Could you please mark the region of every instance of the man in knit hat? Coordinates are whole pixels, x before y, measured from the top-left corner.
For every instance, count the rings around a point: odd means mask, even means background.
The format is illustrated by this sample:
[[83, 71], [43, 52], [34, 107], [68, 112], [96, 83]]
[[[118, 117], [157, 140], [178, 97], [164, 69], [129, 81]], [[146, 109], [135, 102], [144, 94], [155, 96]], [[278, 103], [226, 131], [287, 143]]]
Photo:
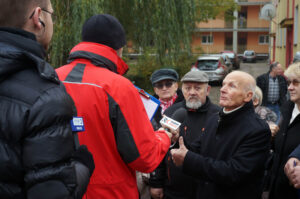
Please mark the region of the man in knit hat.
[[154, 132], [145, 110], [144, 106], [140, 98], [138, 91], [130, 81], [122, 76], [128, 69], [127, 64], [121, 59], [123, 47], [126, 43], [125, 32], [119, 21], [113, 16], [106, 14], [102, 14], [93, 16], [84, 23], [82, 31], [82, 42], [75, 46], [71, 51], [69, 58], [69, 64], [63, 66], [57, 70], [59, 77], [64, 83], [68, 92], [72, 97], [74, 101], [78, 112], [78, 116], [83, 118], [85, 128], [85, 132], [79, 134], [79, 140], [81, 144], [86, 144], [92, 153], [95, 161], [95, 171], [91, 178], [85, 197], [90, 199], [97, 198], [139, 199], [136, 182], [135, 170], [143, 172], [152, 172], [159, 164], [165, 155], [169, 148], [172, 134], [162, 130]]

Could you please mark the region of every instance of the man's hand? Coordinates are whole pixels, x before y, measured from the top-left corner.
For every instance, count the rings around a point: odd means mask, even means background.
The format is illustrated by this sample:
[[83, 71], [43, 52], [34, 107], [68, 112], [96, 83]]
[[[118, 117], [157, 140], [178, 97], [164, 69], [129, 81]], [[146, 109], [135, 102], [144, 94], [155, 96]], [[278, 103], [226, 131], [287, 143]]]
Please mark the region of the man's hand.
[[279, 130], [279, 129], [278, 125], [277, 125], [273, 123], [268, 123], [269, 127], [270, 128], [272, 137], [276, 137], [275, 136]]
[[290, 158], [287, 162], [284, 168], [284, 171], [288, 178], [291, 184], [296, 188], [300, 188], [300, 161], [296, 158]]
[[150, 193], [152, 198], [155, 199], [163, 199], [163, 188], [150, 188]]
[[179, 139], [179, 149], [173, 149], [170, 151], [172, 156], [172, 159], [175, 165], [177, 166], [181, 166], [183, 164], [185, 156], [188, 151], [184, 144], [183, 138], [182, 135]]
[[160, 128], [159, 130], [161, 131], [165, 131], [166, 133], [169, 137], [171, 141], [171, 143], [173, 143], [177, 142], [179, 135], [179, 127], [176, 131], [174, 130], [170, 130], [170, 132], [168, 131], [164, 128]]

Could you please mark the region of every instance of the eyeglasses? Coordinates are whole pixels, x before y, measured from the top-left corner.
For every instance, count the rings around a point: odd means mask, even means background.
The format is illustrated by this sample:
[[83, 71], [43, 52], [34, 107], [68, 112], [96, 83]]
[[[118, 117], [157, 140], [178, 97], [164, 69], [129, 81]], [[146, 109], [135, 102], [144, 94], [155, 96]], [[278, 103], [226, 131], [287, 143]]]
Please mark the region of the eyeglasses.
[[291, 80], [288, 80], [287, 83], [289, 87], [290, 85], [291, 84], [294, 86], [298, 86], [300, 82], [299, 80], [295, 79]]
[[166, 88], [170, 88], [173, 84], [175, 82], [171, 81], [169, 81], [164, 83], [162, 82], [153, 84], [155, 85], [153, 86], [159, 89], [162, 89], [165, 85]]
[[[52, 22], [55, 23], [56, 19], [56, 15], [54, 13], [47, 10], [43, 8], [41, 8], [41, 10], [51, 15], [52, 17]], [[30, 15], [29, 19], [31, 19], [33, 16], [35, 12], [35, 9], [31, 15]]]

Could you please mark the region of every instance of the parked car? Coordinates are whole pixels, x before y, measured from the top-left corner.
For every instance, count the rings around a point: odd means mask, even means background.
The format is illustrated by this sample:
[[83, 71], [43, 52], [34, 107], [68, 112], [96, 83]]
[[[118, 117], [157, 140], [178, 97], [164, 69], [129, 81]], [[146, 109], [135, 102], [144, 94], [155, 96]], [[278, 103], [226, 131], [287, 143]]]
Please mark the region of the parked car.
[[211, 82], [217, 82], [221, 83], [227, 74], [232, 71], [232, 64], [228, 56], [226, 55], [218, 54], [214, 54], [216, 55], [210, 55], [202, 56], [198, 57], [197, 61], [193, 67], [192, 65], [192, 70], [197, 69], [206, 72], [209, 78], [210, 83]]
[[256, 53], [252, 50], [248, 50], [244, 51], [243, 57], [243, 61], [246, 62], [251, 62], [255, 63], [256, 61]]
[[225, 51], [220, 52], [224, 55], [227, 55], [230, 59], [232, 63], [233, 67], [233, 69], [239, 69], [240, 67], [240, 61], [237, 55], [234, 51], [225, 50]]

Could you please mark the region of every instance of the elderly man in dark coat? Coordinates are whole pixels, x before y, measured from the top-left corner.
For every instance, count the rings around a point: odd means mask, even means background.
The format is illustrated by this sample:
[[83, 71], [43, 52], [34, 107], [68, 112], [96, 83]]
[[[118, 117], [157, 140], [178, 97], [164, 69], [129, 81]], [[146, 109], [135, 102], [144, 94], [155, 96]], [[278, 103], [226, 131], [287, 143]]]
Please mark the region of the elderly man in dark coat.
[[[194, 71], [190, 71], [184, 75], [181, 80], [182, 84], [182, 90], [185, 100], [175, 104], [170, 107], [165, 111], [165, 115], [176, 118], [174, 117], [180, 118], [177, 114], [181, 113], [183, 115], [180, 128], [180, 134], [187, 143], [191, 143], [197, 139], [201, 134], [201, 130], [205, 128], [207, 118], [212, 114], [217, 114], [221, 108], [211, 102], [208, 96], [210, 91], [210, 87], [208, 83], [209, 79], [206, 73], [202, 71], [196, 70]], [[165, 199], [193, 199], [195, 196], [195, 191], [196, 185], [195, 181], [192, 177], [185, 174], [172, 163], [170, 153], [168, 152], [164, 160], [156, 171], [152, 174], [150, 179], [151, 193], [154, 199], [164, 198]]]
[[255, 114], [253, 106], [252, 99], [255, 87], [255, 81], [252, 76], [244, 72], [236, 71], [227, 75], [223, 82], [220, 97], [220, 105], [225, 108], [218, 114], [214, 114], [208, 119], [206, 127], [198, 141], [193, 143], [189, 151], [185, 146], [181, 136], [179, 142], [180, 148], [171, 150], [173, 162], [178, 166], [182, 166], [183, 172], [199, 179], [197, 190], [197, 198], [222, 199], [251, 199], [260, 198], [262, 190], [262, 184], [265, 161], [268, 155], [270, 139], [271, 134], [268, 125]]

